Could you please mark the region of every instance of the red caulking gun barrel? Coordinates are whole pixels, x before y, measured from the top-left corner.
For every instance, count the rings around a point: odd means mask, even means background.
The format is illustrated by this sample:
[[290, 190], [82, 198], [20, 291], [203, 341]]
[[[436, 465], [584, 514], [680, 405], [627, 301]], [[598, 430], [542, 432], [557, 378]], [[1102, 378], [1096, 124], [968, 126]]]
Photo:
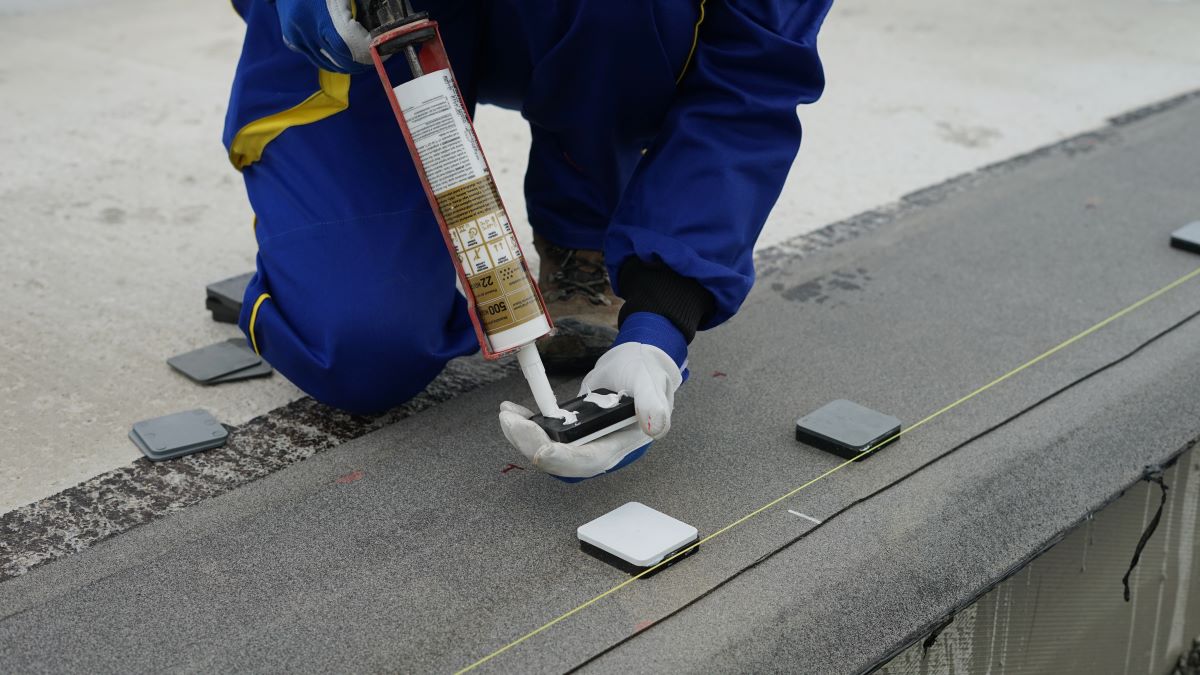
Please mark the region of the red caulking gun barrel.
[[[371, 55], [436, 218], [468, 304], [468, 310], [485, 358], [496, 359], [516, 350], [522, 370], [531, 386], [541, 415], [567, 425], [576, 424], [576, 414], [559, 408], [550, 386], [534, 341], [550, 333], [553, 327], [538, 287], [531, 274], [483, 153], [449, 63], [437, 26], [424, 12], [413, 12], [407, 0], [376, 0], [362, 23], [372, 29]], [[394, 86], [384, 66], [384, 59], [395, 56], [406, 60], [413, 78]]]

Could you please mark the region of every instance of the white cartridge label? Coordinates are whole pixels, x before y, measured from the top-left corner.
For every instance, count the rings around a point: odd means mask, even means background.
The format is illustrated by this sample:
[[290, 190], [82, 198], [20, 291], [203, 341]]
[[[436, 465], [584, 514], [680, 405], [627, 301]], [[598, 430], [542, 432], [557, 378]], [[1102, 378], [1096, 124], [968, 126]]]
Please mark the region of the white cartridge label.
[[[469, 282], [478, 316], [487, 335], [496, 337], [526, 323], [526, 342], [549, 330], [529, 279], [529, 274], [467, 115], [448, 70], [438, 70], [395, 87], [394, 91], [455, 251], [457, 260]], [[546, 329], [532, 332], [527, 330], [539, 318]]]
[[443, 69], [425, 75], [395, 87], [394, 91], [433, 191], [438, 194], [488, 174], [484, 159], [470, 126], [470, 121], [454, 86], [450, 71]]

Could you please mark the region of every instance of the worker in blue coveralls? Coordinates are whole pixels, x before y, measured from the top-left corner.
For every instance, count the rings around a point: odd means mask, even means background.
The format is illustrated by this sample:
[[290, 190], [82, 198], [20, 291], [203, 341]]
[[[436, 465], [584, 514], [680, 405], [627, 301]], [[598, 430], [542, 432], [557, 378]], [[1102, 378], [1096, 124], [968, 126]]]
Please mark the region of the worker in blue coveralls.
[[[506, 438], [538, 468], [566, 480], [581, 480], [624, 467], [669, 430], [674, 394], [685, 378], [688, 348], [697, 331], [717, 326], [736, 313], [753, 284], [753, 246], [781, 189], [801, 141], [796, 105], [816, 101], [825, 85], [815, 39], [831, 0], [414, 0], [415, 8], [439, 22], [450, 61], [470, 111], [481, 102], [521, 111], [533, 135], [524, 190], [547, 306], [561, 333], [540, 345], [548, 368], [588, 370], [583, 386], [625, 391], [634, 398], [640, 425], [578, 447], [553, 444], [521, 405], [503, 403], [499, 419]], [[231, 161], [242, 173], [256, 219], [257, 273], [248, 287], [239, 323], [255, 350], [314, 399], [355, 413], [381, 412], [418, 394], [451, 359], [477, 351], [477, 341], [441, 235], [368, 52], [369, 39], [353, 0], [232, 0], [248, 26], [227, 114], [224, 139]], [[396, 84], [411, 77], [404, 59], [390, 59], [387, 68]]]

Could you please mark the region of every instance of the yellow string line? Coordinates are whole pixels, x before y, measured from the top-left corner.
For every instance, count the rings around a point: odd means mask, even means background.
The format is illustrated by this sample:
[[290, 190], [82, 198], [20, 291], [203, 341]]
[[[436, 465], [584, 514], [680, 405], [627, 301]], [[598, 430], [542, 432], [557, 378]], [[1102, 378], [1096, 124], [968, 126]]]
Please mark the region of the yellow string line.
[[456, 675], [468, 672], [529, 639], [650, 573], [689, 553], [701, 545], [742, 524], [885, 445], [916, 429], [973, 398], [1097, 331], [1188, 281], [1200, 275], [1200, 267], [1185, 275], [1015, 368], [929, 415], [912, 425], [864, 450], [853, 458], [849, 459], [699, 540], [690, 546], [677, 552], [654, 566], [650, 567], [518, 638], [457, 672]]

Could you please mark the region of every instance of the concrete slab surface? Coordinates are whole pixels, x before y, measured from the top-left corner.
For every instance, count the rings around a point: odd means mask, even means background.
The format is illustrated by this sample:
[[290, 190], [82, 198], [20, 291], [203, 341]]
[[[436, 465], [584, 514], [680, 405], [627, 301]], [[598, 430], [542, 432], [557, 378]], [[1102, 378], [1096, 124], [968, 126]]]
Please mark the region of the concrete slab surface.
[[[529, 395], [518, 377], [475, 390], [253, 483], [0, 584], [0, 660], [20, 671], [440, 671], [461, 669], [629, 578], [577, 550], [575, 527], [628, 501], [639, 501], [711, 534], [837, 465], [841, 460], [794, 442], [795, 416], [842, 396], [896, 416], [909, 425], [1200, 266], [1200, 257], [1167, 247], [1167, 234], [1195, 217], [1200, 170], [1200, 100], [1193, 99], [935, 192], [876, 232], [801, 260], [782, 255], [765, 262], [756, 292], [738, 318], [698, 340], [691, 356], [693, 379], [680, 390], [672, 432], [635, 465], [603, 479], [568, 486], [531, 471], [497, 471], [497, 457], [515, 457], [493, 428], [496, 401]], [[584, 664], [601, 671], [732, 671], [783, 664], [821, 673], [868, 669], [996, 581], [1139, 478], [1146, 465], [1167, 461], [1200, 436], [1200, 319], [1199, 276], [908, 434], [871, 461], [848, 467], [706, 543], [700, 553], [653, 578], [627, 585], [481, 665], [481, 671], [557, 672]]]
[[[236, 334], [233, 327], [213, 323], [200, 303], [204, 285], [253, 267], [254, 251], [249, 207], [218, 140], [243, 27], [227, 3], [179, 3], [152, 13], [133, 0], [9, 0], [0, 9], [0, 79], [7, 103], [0, 111], [0, 226], [6, 236], [0, 286], [6, 290], [0, 348], [0, 513], [45, 497], [135, 459], [137, 451], [124, 437], [131, 421], [196, 407], [210, 409], [225, 423], [238, 425], [302, 396], [282, 377], [205, 390], [175, 376], [161, 363], [163, 358]], [[820, 39], [829, 85], [823, 101], [802, 111], [805, 146], [759, 245], [765, 247], [899, 198], [906, 193], [1098, 126], [1112, 115], [1196, 88], [1200, 56], [1193, 27], [1200, 23], [1198, 0], [1065, 0], [1060, 2], [912, 0], [902, 3], [837, 0]], [[484, 107], [479, 113], [479, 132], [515, 222], [525, 225], [521, 188], [529, 133], [517, 114]]]

